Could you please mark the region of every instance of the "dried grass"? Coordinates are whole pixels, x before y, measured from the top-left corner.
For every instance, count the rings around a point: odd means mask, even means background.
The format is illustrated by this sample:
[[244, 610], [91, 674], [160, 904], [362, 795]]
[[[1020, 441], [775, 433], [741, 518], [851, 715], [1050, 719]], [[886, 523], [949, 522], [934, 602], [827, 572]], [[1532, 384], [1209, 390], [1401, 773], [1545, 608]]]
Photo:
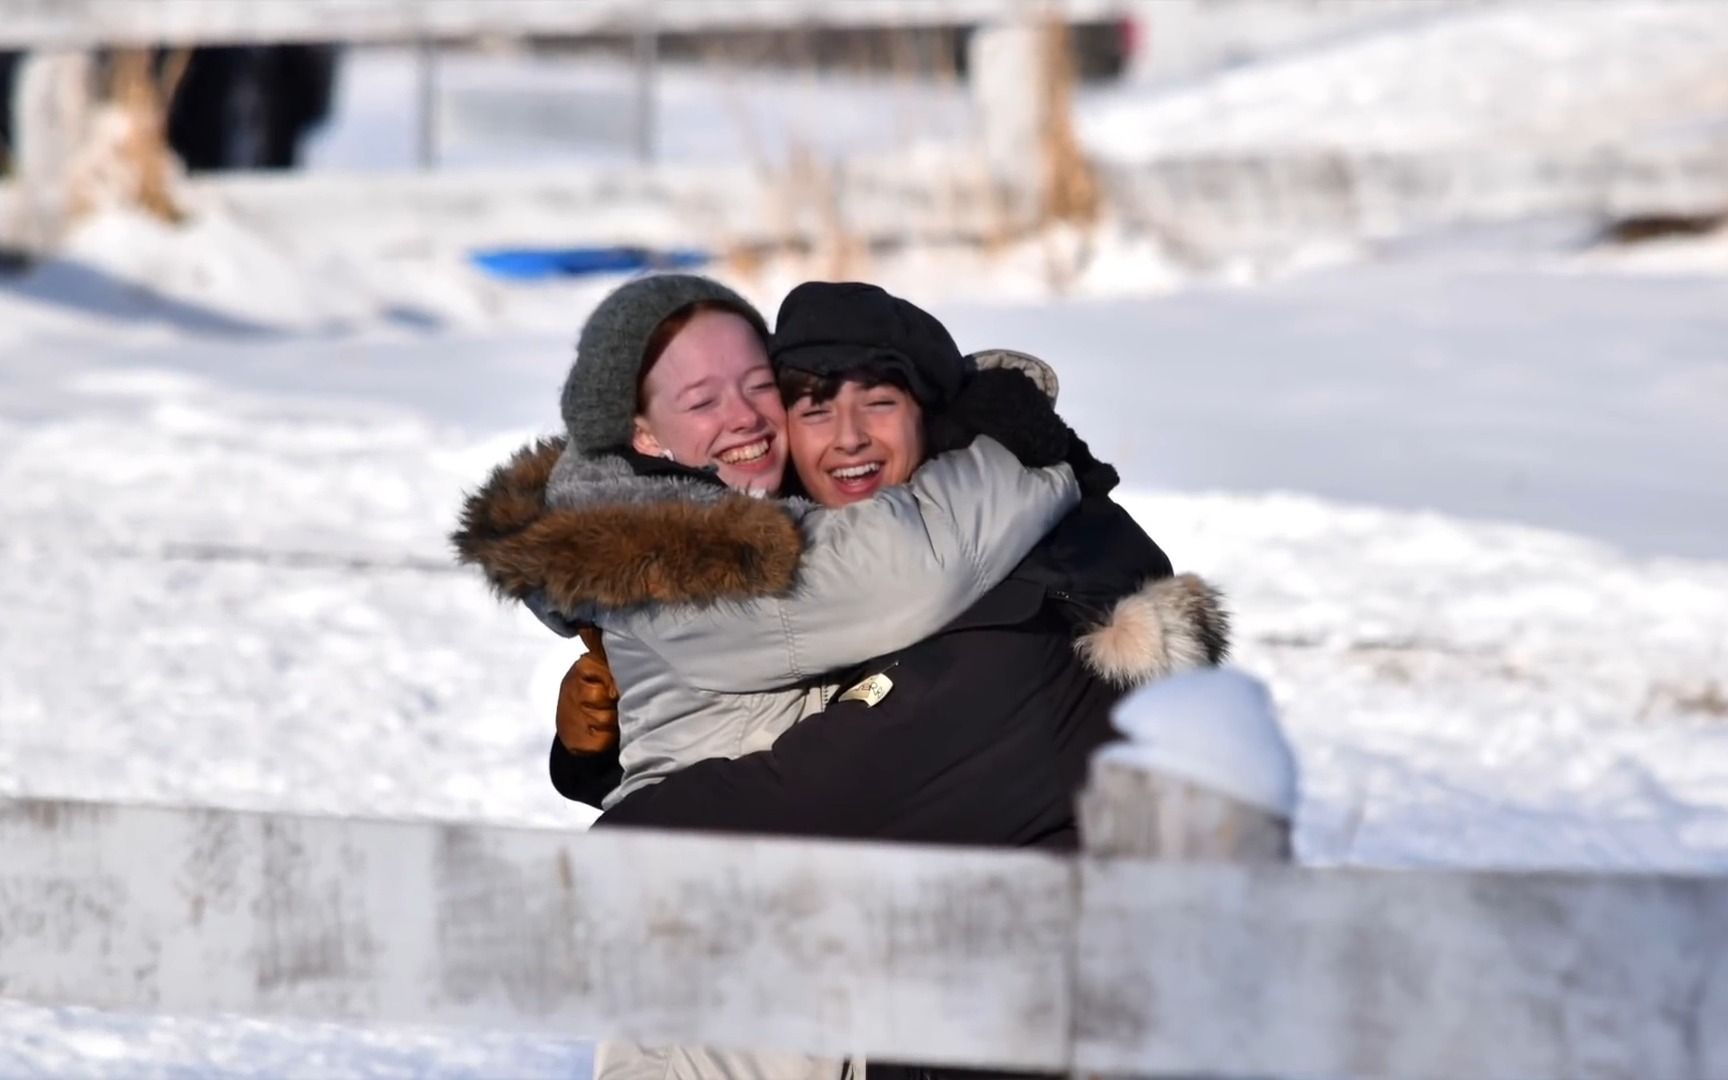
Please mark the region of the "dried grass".
[[171, 55], [159, 76], [151, 50], [146, 49], [117, 50], [108, 65], [106, 85], [100, 88], [98, 106], [84, 143], [70, 163], [67, 184], [69, 217], [74, 220], [104, 209], [121, 207], [139, 210], [164, 221], [178, 223], [186, 214], [177, 195], [183, 169], [167, 142], [166, 111], [186, 67], [186, 50]]
[[1073, 99], [1078, 77], [1069, 27], [1059, 20], [1048, 18], [1039, 23], [1042, 106], [1039, 145], [1041, 156], [1041, 224], [1093, 225], [1099, 220], [1101, 208], [1101, 195], [1095, 171], [1082, 152], [1074, 124]]
[[1728, 685], [1712, 680], [1683, 683], [1668, 681], [1659, 682], [1651, 687], [1639, 712], [1639, 720], [1644, 721], [1656, 716], [1668, 717], [1676, 713], [1715, 722], [1728, 721]]
[[[1035, 22], [1038, 95], [1034, 144], [1025, 151], [1036, 158], [1019, 176], [997, 177], [981, 146], [973, 154], [956, 153], [934, 197], [947, 221], [936, 226], [943, 241], [973, 244], [987, 256], [1029, 241], [1042, 250], [1047, 279], [1057, 291], [1069, 287], [1093, 257], [1096, 229], [1105, 212], [1096, 171], [1081, 149], [1073, 113], [1078, 74], [1069, 27], [1049, 15]], [[794, 135], [788, 152], [778, 157], [767, 150], [734, 92], [722, 92], [722, 103], [733, 115], [754, 168], [768, 192], [762, 234], [773, 239], [731, 239], [718, 245], [727, 271], [745, 280], [759, 280], [771, 262], [791, 258], [803, 276], [836, 280], [867, 276], [875, 249], [900, 247], [925, 237], [867, 237], [847, 196], [844, 164], [824, 159], [807, 140]], [[920, 47], [910, 37], [889, 39], [890, 70], [911, 84], [956, 83], [961, 77], [948, 52]], [[907, 115], [902, 126], [909, 135], [919, 131], [919, 118]], [[813, 78], [818, 59], [813, 51], [807, 57]], [[868, 60], [860, 54], [855, 65], [862, 71]]]

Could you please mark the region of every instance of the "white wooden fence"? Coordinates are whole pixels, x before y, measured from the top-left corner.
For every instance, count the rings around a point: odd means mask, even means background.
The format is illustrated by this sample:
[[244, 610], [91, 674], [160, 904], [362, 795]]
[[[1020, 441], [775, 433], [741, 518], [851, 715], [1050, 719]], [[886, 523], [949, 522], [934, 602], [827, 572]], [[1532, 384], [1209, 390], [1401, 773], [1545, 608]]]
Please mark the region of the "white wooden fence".
[[521, 37], [629, 34], [645, 27], [662, 32], [695, 32], [724, 29], [872, 26], [967, 25], [1047, 12], [1076, 20], [1115, 17], [1128, 6], [1123, 0], [639, 0], [0, 0], [0, 48], [77, 48], [104, 45], [147, 45], [292, 42], [296, 41], [378, 43]]
[[1087, 1073], [1445, 1077], [1720, 1077], [1728, 1075], [1728, 878], [1298, 869], [1275, 861], [1278, 817], [1164, 767], [1114, 754], [1100, 763], [1085, 802], [1087, 852], [1073, 858], [1020, 852], [632, 833], [595, 834], [14, 800], [0, 806], [0, 996], [45, 1003], [537, 1029], [568, 1034]]
[[[0, 48], [33, 51], [26, 72], [47, 64], [53, 71], [18, 78], [19, 85], [75, 87], [89, 80], [80, 54], [98, 48], [311, 42], [419, 44], [419, 159], [424, 168], [437, 163], [437, 45], [446, 42], [537, 38], [631, 37], [635, 44], [635, 92], [629, 128], [641, 163], [656, 159], [659, 36], [743, 30], [872, 27], [881, 29], [1017, 24], [1020, 35], [1030, 34], [1032, 17], [1095, 20], [1122, 17], [1130, 8], [1129, 0], [387, 0], [0, 0]], [[12, 243], [30, 249], [51, 248], [64, 228], [67, 157], [82, 139], [83, 119], [66, 115], [65, 89], [33, 94], [60, 101], [56, 115], [14, 106], [10, 169], [23, 193], [0, 219]], [[1026, 126], [1019, 102], [990, 107], [991, 117], [1010, 112], [1008, 126]]]

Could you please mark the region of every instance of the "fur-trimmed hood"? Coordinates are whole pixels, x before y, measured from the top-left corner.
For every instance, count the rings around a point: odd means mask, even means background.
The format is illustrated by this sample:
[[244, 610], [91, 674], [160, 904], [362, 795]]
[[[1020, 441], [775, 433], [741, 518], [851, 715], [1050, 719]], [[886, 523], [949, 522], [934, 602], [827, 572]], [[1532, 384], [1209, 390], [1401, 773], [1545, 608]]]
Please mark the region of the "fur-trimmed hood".
[[650, 603], [704, 603], [785, 593], [792, 587], [804, 542], [792, 510], [784, 503], [751, 497], [695, 475], [639, 475], [627, 460], [615, 455], [588, 456], [567, 452], [565, 438], [542, 439], [519, 450], [466, 500], [453, 542], [460, 562], [479, 567], [499, 594], [522, 600], [539, 591], [560, 612], [577, 612], [592, 606], [614, 609]]

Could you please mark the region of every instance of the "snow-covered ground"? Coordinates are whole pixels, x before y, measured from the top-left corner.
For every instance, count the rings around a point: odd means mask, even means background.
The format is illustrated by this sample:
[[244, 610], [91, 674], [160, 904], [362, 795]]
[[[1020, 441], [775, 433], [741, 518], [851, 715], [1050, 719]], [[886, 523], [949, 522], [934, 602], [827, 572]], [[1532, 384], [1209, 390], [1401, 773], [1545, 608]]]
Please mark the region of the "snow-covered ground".
[[[1518, 233], [1449, 238], [1249, 289], [1188, 284], [1144, 251], [1108, 249], [1077, 296], [1051, 297], [1027, 250], [994, 257], [912, 251], [868, 272], [941, 313], [964, 347], [1011, 345], [1045, 354], [1062, 373], [1064, 413], [1126, 476], [1125, 502], [1182, 567], [1214, 577], [1237, 613], [1239, 663], [1273, 685], [1304, 770], [1298, 848], [1311, 863], [1612, 868], [1728, 872], [1728, 446], [1728, 267], [1711, 236], [1627, 253], [1582, 250], [1583, 221]], [[556, 427], [555, 399], [577, 325], [609, 280], [511, 287], [483, 279], [455, 258], [366, 242], [330, 248], [214, 214], [177, 233], [117, 215], [90, 222], [61, 259], [0, 286], [0, 793], [578, 827], [586, 818], [544, 780], [552, 697], [572, 648], [450, 566], [445, 540], [461, 495], [525, 437]], [[0, 1003], [0, 1076], [582, 1075], [587, 1045], [562, 1039], [268, 1022], [128, 1017]], [[359, 96], [324, 143], [328, 154], [382, 122]], [[800, 268], [781, 264], [739, 282], [770, 306]], [[853, 121], [857, 139], [894, 133], [878, 114]], [[449, 152], [484, 156], [485, 145], [451, 136]]]
[[1632, 139], [1686, 135], [1699, 123], [1720, 122], [1728, 108], [1728, 13], [1718, 4], [1657, 2], [1483, 4], [1468, 11], [1412, 8], [1409, 22], [1395, 31], [1353, 35], [1168, 91], [1149, 92], [1130, 86], [1096, 93], [1079, 119], [1083, 136], [1096, 152], [1115, 158], [1211, 152], [1249, 154], [1327, 148], [1345, 152], [1467, 150], [1490, 153], [1569, 145], [1604, 145]]
[[[1728, 870], [1728, 575], [1724, 546], [1728, 506], [1713, 479], [1728, 456], [1720, 344], [1728, 335], [1722, 283], [1439, 270], [1420, 264], [1345, 271], [1255, 292], [1191, 293], [1154, 302], [941, 307], [965, 345], [1028, 345], [1059, 365], [1070, 415], [1129, 476], [1128, 504], [1181, 565], [1213, 576], [1231, 592], [1242, 664], [1273, 682], [1305, 770], [1298, 843], [1309, 861]], [[524, 436], [551, 427], [568, 336], [412, 334], [228, 336], [157, 328], [165, 340], [115, 345], [94, 321], [86, 333], [50, 335], [0, 352], [0, 505], [10, 526], [1, 540], [0, 792], [571, 826], [581, 820], [543, 778], [551, 696], [571, 649], [446, 565], [444, 538], [460, 495]], [[246, 1040], [280, 1038], [267, 1062], [335, 1038], [352, 1068], [389, 1073], [481, 1053], [473, 1072], [564, 1070], [581, 1048], [510, 1039], [440, 1044], [430, 1035], [339, 1037], [291, 1025], [247, 1026], [234, 1044], [195, 1025], [130, 1020], [161, 1044], [143, 1058], [229, 1072]], [[83, 1037], [118, 1038], [106, 1020], [17, 1008], [1, 1013], [0, 1072], [59, 1068], [72, 1053], [94, 1073], [133, 1074], [130, 1056], [103, 1065]]]
[[[567, 806], [538, 781], [548, 696], [569, 648], [447, 565], [445, 539], [461, 494], [522, 439], [556, 426], [554, 399], [569, 353], [567, 336], [376, 334], [354, 337], [179, 336], [173, 343], [102, 344], [98, 334], [47, 339], [0, 353], [0, 503], [6, 510], [4, 607], [31, 615], [0, 624], [7, 662], [1, 785], [33, 793], [551, 824], [569, 820]], [[1232, 590], [1246, 641], [1300, 652], [1280, 687], [1289, 707], [1377, 730], [1379, 705], [1366, 687], [1333, 684], [1339, 650], [1410, 652], [1418, 662], [1464, 654], [1539, 668], [1521, 707], [1584, 702], [1601, 723], [1709, 719], [1682, 702], [1707, 698], [1728, 668], [1728, 606], [1719, 559], [1728, 559], [1728, 495], [1716, 481], [1728, 439], [1716, 418], [1728, 395], [1717, 345], [1728, 338], [1722, 283], [1448, 271], [1417, 264], [1346, 271], [1253, 292], [1193, 293], [1146, 303], [1050, 302], [1035, 306], [936, 305], [965, 345], [1024, 345], [1051, 358], [1065, 378], [1064, 411], [1125, 474], [1149, 527], [1185, 566], [1215, 574]], [[1499, 685], [1483, 700], [1454, 687], [1462, 721], [1507, 723]], [[1425, 860], [1436, 837], [1414, 832], [1385, 857]], [[1619, 597], [1616, 574], [1648, 585]]]

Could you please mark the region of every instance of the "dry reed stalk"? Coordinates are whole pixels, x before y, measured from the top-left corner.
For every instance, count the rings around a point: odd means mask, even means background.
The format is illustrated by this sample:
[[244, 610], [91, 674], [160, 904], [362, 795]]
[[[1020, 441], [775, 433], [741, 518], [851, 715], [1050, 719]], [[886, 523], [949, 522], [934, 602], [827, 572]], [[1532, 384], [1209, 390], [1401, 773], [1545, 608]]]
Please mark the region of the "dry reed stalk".
[[1103, 205], [1095, 172], [1081, 150], [1073, 121], [1074, 91], [1077, 81], [1070, 30], [1062, 21], [1047, 17], [1040, 24], [1041, 66], [1043, 102], [1039, 140], [1042, 156], [1043, 189], [1042, 214], [1045, 221], [1090, 225], [1098, 220]]
[[167, 106], [186, 68], [185, 50], [171, 56], [160, 77], [154, 70], [154, 59], [149, 49], [118, 49], [111, 59], [99, 109], [86, 143], [72, 161], [68, 179], [68, 214], [74, 220], [108, 206], [130, 206], [172, 224], [182, 221], [186, 215], [176, 195], [182, 168], [167, 142]]
[[1093, 256], [1093, 232], [1102, 215], [1103, 202], [1096, 174], [1081, 148], [1074, 124], [1074, 91], [1078, 80], [1070, 28], [1058, 18], [1044, 17], [1039, 25], [1041, 91], [1043, 99], [1040, 114], [1039, 146], [1041, 161], [1040, 229], [1048, 279], [1053, 288], [1066, 292]]

